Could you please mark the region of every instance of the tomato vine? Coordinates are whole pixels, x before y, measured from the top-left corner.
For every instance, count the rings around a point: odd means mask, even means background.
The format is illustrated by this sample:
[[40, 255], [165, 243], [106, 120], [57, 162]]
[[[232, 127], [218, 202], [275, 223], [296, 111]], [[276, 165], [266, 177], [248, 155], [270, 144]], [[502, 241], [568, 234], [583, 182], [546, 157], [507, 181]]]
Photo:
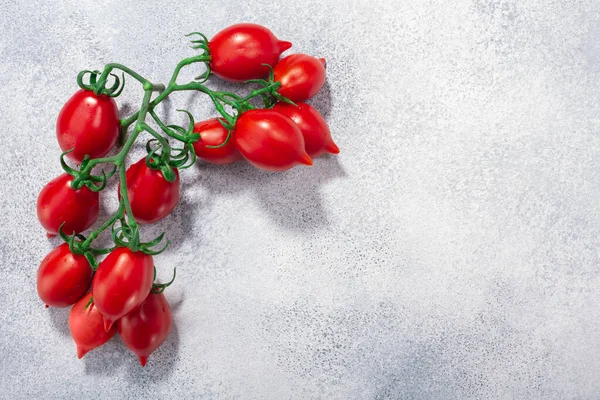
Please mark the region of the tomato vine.
[[[288, 56], [280, 60], [281, 55], [292, 43], [277, 39], [267, 28], [254, 24], [237, 24], [220, 31], [210, 41], [200, 32], [190, 32], [191, 47], [200, 53], [178, 61], [167, 84], [154, 82], [119, 62], [106, 64], [102, 70], [83, 70], [77, 76], [78, 91], [63, 106], [57, 120], [57, 138], [61, 148], [60, 163], [65, 173], [47, 184], [39, 194], [37, 206], [38, 218], [49, 235], [59, 234], [65, 243], [46, 256], [38, 271], [38, 292], [47, 305], [61, 307], [73, 305], [68, 323], [80, 358], [90, 350], [103, 344], [118, 331], [126, 345], [137, 355], [142, 365], [167, 336], [171, 327], [171, 313], [163, 292], [175, 279], [176, 269], [170, 282], [157, 283], [153, 256], [162, 253], [170, 244], [164, 232], [144, 243], [140, 236], [140, 224], [156, 222], [166, 217], [178, 203], [180, 194], [179, 172], [194, 165], [197, 157], [216, 164], [227, 164], [244, 159], [256, 167], [269, 171], [283, 171], [300, 164], [312, 165], [312, 158], [322, 154], [339, 152], [321, 115], [304, 101], [317, 93], [325, 81], [324, 60], [306, 55]], [[183, 126], [165, 123], [155, 108], [173, 92], [198, 91], [210, 99], [219, 117], [196, 123], [193, 115], [185, 109], [177, 109], [188, 117], [189, 122]], [[118, 179], [119, 207], [106, 221], [85, 236], [81, 233], [95, 224], [99, 214], [100, 194], [115, 175]], [[137, 81], [145, 92], [139, 110], [121, 119], [115, 99], [121, 95], [126, 86], [126, 82]], [[211, 89], [207, 84], [212, 75], [234, 82], [243, 82], [259, 86], [244, 95]], [[151, 137], [146, 143], [146, 156], [133, 164], [127, 158], [136, 142], [144, 132]], [[184, 68], [204, 64], [205, 71], [189, 82], [178, 83], [180, 73]], [[109, 247], [95, 247], [94, 243], [102, 233], [110, 230], [113, 244]], [[117, 143], [122, 147], [115, 155], [107, 156]], [[66, 157], [79, 163], [78, 167], [69, 166]], [[256, 106], [255, 100], [262, 100], [262, 107]], [[107, 255], [100, 263], [95, 259]]]

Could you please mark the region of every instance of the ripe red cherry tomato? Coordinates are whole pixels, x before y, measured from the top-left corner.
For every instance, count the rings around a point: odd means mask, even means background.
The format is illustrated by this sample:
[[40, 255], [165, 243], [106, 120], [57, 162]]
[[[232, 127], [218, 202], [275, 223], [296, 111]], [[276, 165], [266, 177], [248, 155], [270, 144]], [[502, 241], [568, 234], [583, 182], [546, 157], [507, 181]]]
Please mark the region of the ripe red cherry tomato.
[[325, 59], [321, 58], [320, 59], [304, 54], [292, 54], [280, 60], [274, 69], [274, 80], [281, 83], [281, 87], [276, 91], [294, 102], [302, 102], [312, 97], [318, 93], [325, 81]]
[[234, 142], [239, 151], [250, 163], [259, 168], [269, 171], [284, 171], [299, 163], [308, 165], [312, 165], [312, 160], [306, 152], [304, 146], [304, 141], [301, 131], [291, 119], [275, 111], [266, 109], [257, 109], [244, 112], [238, 119], [233, 136]]
[[110, 329], [113, 323], [139, 306], [149, 294], [152, 287], [154, 276], [154, 266], [152, 256], [139, 252], [133, 252], [127, 248], [115, 248], [99, 265], [92, 282], [92, 291], [95, 304], [104, 317], [104, 325], [106, 332]]
[[39, 220], [50, 236], [55, 235], [63, 222], [65, 223], [62, 229], [64, 233], [68, 235], [81, 232], [87, 229], [97, 220], [99, 213], [99, 193], [92, 191], [84, 186], [75, 191], [71, 186], [73, 178], [70, 174], [64, 173], [47, 184], [41, 191], [38, 197], [37, 204], [37, 214]]
[[334, 154], [339, 154], [339, 149], [331, 137], [329, 128], [325, 120], [317, 110], [305, 103], [297, 103], [297, 106], [280, 102], [273, 107], [273, 110], [277, 111], [293, 120], [302, 133], [305, 143], [305, 149], [311, 158], [315, 158], [324, 153], [328, 152]]
[[37, 290], [41, 299], [46, 305], [56, 307], [66, 307], [72, 305], [80, 299], [88, 292], [92, 278], [92, 270], [87, 260], [84, 256], [71, 253], [68, 243], [64, 243], [50, 252], [43, 260], [38, 270], [37, 279]]
[[79, 300], [73, 307], [70, 312], [69, 319], [69, 325], [72, 336], [76, 344], [77, 354], [78, 358], [80, 359], [91, 350], [102, 345], [112, 338], [117, 330], [115, 325], [107, 333], [103, 326], [103, 317], [93, 302], [86, 308], [92, 296], [91, 292]]
[[120, 129], [119, 112], [115, 101], [107, 95], [97, 95], [92, 91], [83, 89], [76, 92], [65, 104], [59, 114], [56, 126], [56, 133], [60, 148], [64, 151], [75, 149], [67, 155], [75, 161], [81, 162], [86, 154], [93, 158], [103, 157], [113, 148], [117, 141]]
[[167, 337], [170, 331], [172, 324], [172, 316], [170, 308], [164, 294], [158, 294], [150, 293], [140, 307], [120, 319], [118, 323], [118, 331], [126, 346], [137, 355], [141, 365], [145, 366], [151, 353], [159, 347]]
[[242, 157], [231, 139], [224, 146], [217, 148], [208, 148], [205, 146], [219, 146], [225, 141], [228, 135], [227, 129], [219, 122], [219, 118], [215, 118], [200, 122], [194, 124], [194, 132], [200, 134], [200, 139], [193, 144], [196, 155], [207, 162], [221, 165], [233, 163], [241, 159]]
[[146, 224], [158, 222], [170, 214], [179, 202], [180, 194], [180, 182], [178, 169], [174, 169], [177, 179], [173, 182], [168, 182], [159, 170], [155, 170], [148, 167], [146, 163], [146, 159], [143, 158], [129, 167], [126, 173], [126, 177], [128, 190], [128, 195], [134, 217], [137, 222]]
[[272, 66], [276, 64], [282, 52], [290, 48], [292, 43], [278, 40], [269, 29], [257, 24], [243, 23], [230, 26], [217, 33], [209, 42], [209, 47], [211, 58], [210, 66], [214, 74], [225, 80], [237, 82], [264, 77], [269, 73], [269, 68], [261, 64], [267, 64]]

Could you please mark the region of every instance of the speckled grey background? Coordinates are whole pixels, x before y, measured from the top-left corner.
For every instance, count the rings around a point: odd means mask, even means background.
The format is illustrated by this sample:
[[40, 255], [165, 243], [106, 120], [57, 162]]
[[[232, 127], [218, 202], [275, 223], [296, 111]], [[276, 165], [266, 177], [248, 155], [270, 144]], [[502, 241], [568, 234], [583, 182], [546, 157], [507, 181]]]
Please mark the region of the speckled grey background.
[[[42, 2], [0, 0], [0, 134], [2, 140], [0, 238], [0, 398], [420, 399], [600, 399], [600, 217], [598, 204], [600, 192], [600, 5], [596, 0], [472, 1], [295, 1], [133, 1], [88, 1]], [[328, 58], [328, 84], [312, 102], [325, 114], [342, 153], [283, 174], [267, 174], [243, 164], [223, 168], [203, 165], [183, 173], [185, 196], [169, 220], [144, 232], [147, 237], [166, 229], [173, 242], [171, 250], [156, 258], [159, 275], [167, 279], [173, 266], [178, 266], [178, 279], [166, 294], [174, 308], [175, 330], [143, 370], [118, 338], [79, 361], [66, 324], [68, 311], [45, 309], [34, 291], [37, 264], [58, 241], [46, 239], [35, 217], [35, 199], [42, 185], [60, 172], [54, 126], [59, 108], [74, 90], [77, 71], [115, 61], [132, 67], [156, 81], [166, 81], [177, 61], [193, 53], [182, 34], [198, 29], [210, 36], [229, 24], [241, 21], [260, 22], [294, 45], [293, 50]], [[199, 118], [210, 116], [210, 104], [201, 96], [176, 95], [162, 112], [173, 124], [186, 121], [171, 109], [187, 107]], [[119, 101], [129, 113], [140, 103], [140, 89], [131, 81]], [[116, 205], [107, 198], [105, 213]]]

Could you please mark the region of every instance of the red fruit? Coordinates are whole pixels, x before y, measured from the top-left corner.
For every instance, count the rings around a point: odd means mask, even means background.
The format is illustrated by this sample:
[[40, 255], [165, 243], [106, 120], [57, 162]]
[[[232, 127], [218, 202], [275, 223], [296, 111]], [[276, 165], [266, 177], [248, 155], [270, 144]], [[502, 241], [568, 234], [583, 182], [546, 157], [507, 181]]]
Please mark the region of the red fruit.
[[64, 222], [62, 230], [65, 234], [70, 235], [74, 233], [79, 233], [87, 229], [97, 220], [99, 213], [99, 193], [92, 191], [84, 186], [75, 191], [71, 186], [73, 178], [70, 174], [64, 173], [50, 182], [43, 188], [38, 197], [37, 204], [37, 211], [38, 219], [49, 235], [56, 235], [60, 226]]
[[164, 295], [151, 293], [142, 304], [140, 307], [120, 319], [118, 323], [118, 330], [126, 346], [138, 356], [141, 365], [145, 366], [151, 353], [159, 347], [167, 337], [170, 331], [172, 324], [172, 316], [170, 308]]
[[78, 358], [80, 359], [91, 350], [102, 345], [111, 339], [117, 331], [115, 327], [106, 332], [103, 326], [104, 322], [103, 317], [93, 302], [88, 305], [92, 295], [90, 292], [78, 301], [71, 310], [69, 317], [69, 325], [72, 336], [76, 344]]
[[207, 162], [221, 165], [233, 163], [241, 159], [242, 157], [231, 139], [224, 146], [217, 148], [209, 148], [205, 146], [218, 146], [225, 142], [228, 136], [228, 132], [219, 121], [224, 119], [220, 118], [214, 118], [205, 121], [199, 122], [194, 125], [194, 132], [200, 134], [200, 139], [193, 144], [196, 155]]
[[38, 270], [37, 279], [37, 290], [41, 299], [47, 306], [60, 307], [66, 307], [72, 305], [84, 296], [89, 289], [92, 278], [92, 270], [87, 260], [84, 256], [71, 253], [68, 243], [64, 243], [50, 252], [43, 260]]
[[109, 330], [115, 321], [137, 308], [146, 298], [150, 292], [154, 278], [154, 266], [152, 256], [139, 252], [134, 252], [127, 248], [115, 248], [99, 265], [92, 282], [92, 289], [95, 305], [104, 317], [105, 330]]
[[80, 163], [86, 154], [93, 158], [104, 157], [115, 145], [119, 135], [120, 125], [118, 108], [114, 99], [106, 95], [97, 95], [92, 91], [82, 89], [76, 92], [65, 104], [60, 112], [57, 120], [56, 129], [57, 138], [61, 149], [65, 151], [73, 149], [67, 156]]
[[326, 153], [339, 154], [339, 149], [331, 137], [329, 128], [325, 120], [318, 111], [311, 106], [305, 103], [297, 103], [297, 106], [280, 102], [273, 107], [273, 110], [277, 111], [293, 120], [302, 133], [304, 139], [306, 151], [311, 158], [315, 158], [322, 154]]
[[138, 223], [154, 223], [163, 219], [171, 213], [178, 203], [180, 198], [180, 182], [178, 169], [174, 169], [176, 176], [175, 182], [168, 182], [164, 177], [161, 171], [152, 169], [147, 166], [145, 157], [129, 167], [126, 173], [126, 178], [128, 190], [128, 195], [134, 217]]
[[269, 29], [257, 24], [243, 23], [230, 26], [217, 33], [209, 42], [211, 61], [210, 66], [213, 73], [223, 79], [236, 82], [265, 77], [269, 72], [269, 68], [261, 64], [275, 65], [283, 52], [291, 47], [291, 43], [278, 40]]
[[301, 131], [291, 119], [273, 110], [261, 109], [245, 111], [238, 119], [233, 136], [235, 145], [243, 156], [252, 164], [257, 167], [269, 171], [284, 171], [298, 164], [312, 165], [312, 161], [304, 148], [304, 141]]
[[325, 82], [325, 59], [321, 58], [320, 59], [304, 54], [292, 54], [280, 60], [274, 69], [274, 80], [281, 83], [281, 87], [277, 91], [278, 93], [294, 102], [301, 102], [307, 100], [317, 94]]

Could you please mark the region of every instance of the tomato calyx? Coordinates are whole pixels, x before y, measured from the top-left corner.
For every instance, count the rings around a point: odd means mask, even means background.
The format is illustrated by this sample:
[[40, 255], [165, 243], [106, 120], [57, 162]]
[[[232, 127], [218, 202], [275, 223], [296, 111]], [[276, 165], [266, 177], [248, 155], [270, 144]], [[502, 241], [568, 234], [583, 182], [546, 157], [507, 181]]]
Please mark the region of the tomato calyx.
[[[106, 87], [105, 82], [97, 79], [102, 76], [100, 71], [96, 70], [93, 71], [89, 70], [82, 70], [77, 77], [77, 83], [80, 88], [85, 90], [92, 91], [97, 95], [106, 95], [110, 97], [118, 97], [124, 89], [125, 83], [125, 76], [123, 72], [120, 79], [115, 73], [110, 73], [109, 76], [113, 77], [114, 81], [110, 87]], [[86, 76], [88, 76], [88, 83], [83, 82]]]
[[210, 56], [209, 41], [205, 35], [200, 32], [192, 32], [184, 36], [188, 37], [192, 37], [197, 34], [200, 38], [189, 40], [192, 44], [190, 47], [197, 50], [202, 50], [201, 56], [205, 57], [204, 63], [206, 68], [205, 72], [201, 74], [194, 78], [194, 79], [200, 83], [206, 82], [209, 78], [211, 74], [211, 69], [210, 64], [212, 57]]
[[[264, 66], [269, 67], [269, 73], [266, 79], [254, 79], [248, 80], [244, 83], [256, 83], [264, 87], [260, 89], [254, 90], [249, 97], [251, 96], [254, 97], [260, 95], [263, 100], [265, 108], [271, 108], [279, 101], [294, 105], [296, 104], [286, 97], [283, 96], [276, 91], [281, 87], [281, 83], [275, 81], [274, 75], [274, 71], [273, 67], [267, 64], [263, 64]], [[270, 95], [269, 97], [267, 93]]]
[[146, 145], [146, 150], [148, 154], [146, 158], [146, 163], [149, 168], [156, 170], [160, 170], [165, 178], [169, 182], [174, 182], [176, 178], [175, 169], [185, 169], [191, 167], [196, 162], [196, 155], [193, 148], [193, 143], [200, 139], [200, 135], [194, 132], [194, 119], [192, 114], [186, 110], [178, 109], [177, 111], [182, 112], [187, 114], [189, 121], [187, 129], [177, 125], [165, 125], [152, 109], [148, 112], [159, 126], [169, 137], [173, 138], [182, 143], [182, 148], [172, 148], [168, 142], [160, 135], [153, 135], [154, 139], [149, 140]]
[[74, 169], [67, 164], [64, 158], [67, 154], [73, 151], [72, 149], [62, 153], [60, 157], [60, 163], [63, 170], [74, 178], [70, 186], [75, 190], [79, 190], [81, 187], [85, 186], [93, 192], [101, 192], [106, 186], [107, 180], [115, 174], [116, 170], [116, 166], [113, 165], [113, 170], [107, 173], [103, 168], [102, 175], [95, 175], [91, 174], [91, 169], [87, 168], [91, 159], [86, 155], [83, 159], [79, 170]]
[[82, 255], [86, 258], [92, 270], [96, 271], [98, 267], [98, 264], [95, 258], [98, 255], [107, 254], [115, 248], [111, 248], [101, 249], [92, 247], [86, 237], [81, 234], [66, 235], [63, 230], [64, 223], [58, 228], [58, 233], [63, 240], [69, 245], [69, 249], [73, 254]]
[[[174, 267], [173, 270], [173, 275], [170, 281], [165, 283], [158, 283], [154, 282], [152, 287], [151, 292], [155, 294], [162, 294], [166, 288], [170, 286], [174, 281], [176, 277], [176, 267]], [[156, 281], [156, 267], [154, 267], [154, 281]]]
[[167, 240], [163, 247], [158, 250], [154, 250], [153, 248], [159, 245], [163, 240], [165, 236], [165, 232], [163, 232], [151, 241], [145, 242], [140, 241], [138, 225], [129, 224], [124, 216], [122, 216], [113, 224], [112, 231], [112, 238], [117, 247], [126, 247], [134, 251], [138, 251], [146, 254], [152, 256], [160, 254], [166, 250], [170, 244], [170, 240]]

